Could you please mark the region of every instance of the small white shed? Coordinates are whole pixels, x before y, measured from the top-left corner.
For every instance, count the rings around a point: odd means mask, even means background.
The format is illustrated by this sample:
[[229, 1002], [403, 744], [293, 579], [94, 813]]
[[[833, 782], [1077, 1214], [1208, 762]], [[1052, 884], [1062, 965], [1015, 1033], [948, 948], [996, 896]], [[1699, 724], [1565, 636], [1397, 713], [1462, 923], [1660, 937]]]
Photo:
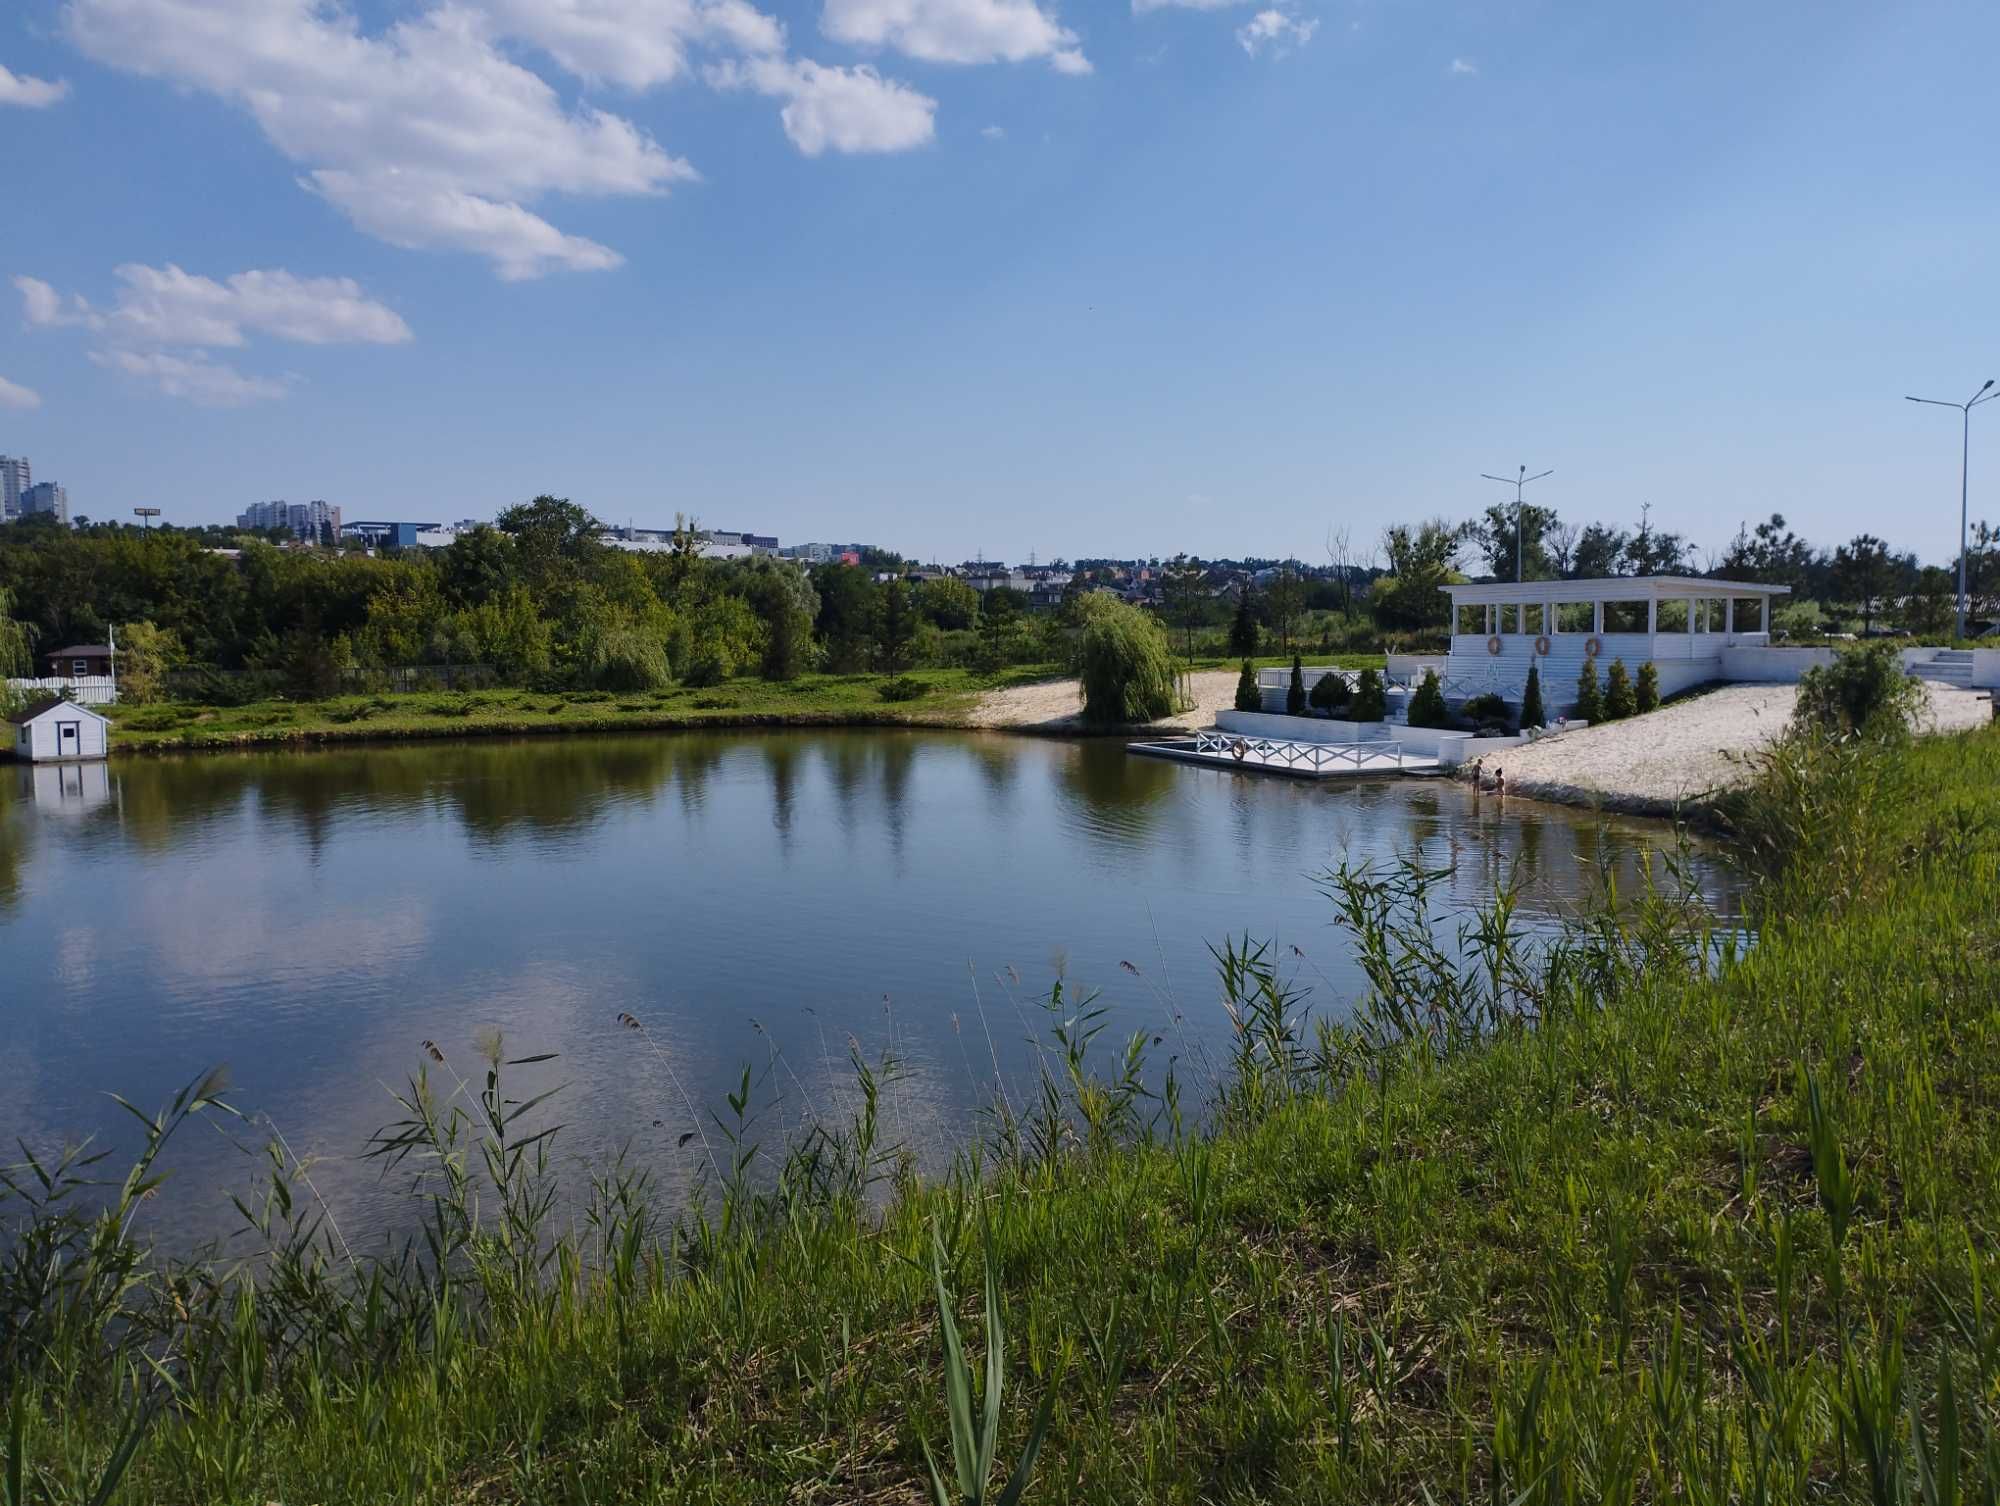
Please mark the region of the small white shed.
[[8, 719], [14, 734], [12, 749], [17, 758], [31, 762], [69, 761], [107, 758], [109, 721], [91, 707], [70, 701], [50, 698], [35, 701]]

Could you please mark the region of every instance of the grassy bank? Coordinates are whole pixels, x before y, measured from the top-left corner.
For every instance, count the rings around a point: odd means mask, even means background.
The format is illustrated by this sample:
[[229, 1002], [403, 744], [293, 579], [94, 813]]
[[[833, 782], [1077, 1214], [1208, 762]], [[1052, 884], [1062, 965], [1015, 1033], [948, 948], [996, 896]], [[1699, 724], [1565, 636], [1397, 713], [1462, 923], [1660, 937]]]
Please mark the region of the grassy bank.
[[1208, 1075], [1183, 1053], [1166, 1098], [1149, 1097], [1077, 1000], [1058, 1000], [1042, 1093], [1007, 1106], [983, 1155], [935, 1182], [906, 1176], [862, 1074], [853, 1119], [825, 1122], [788, 1153], [725, 1108], [696, 1127], [662, 1061], [661, 1108], [715, 1168], [705, 1214], [659, 1207], [643, 1187], [608, 1171], [573, 1231], [552, 1229], [533, 1134], [559, 1116], [558, 1062], [486, 1066], [447, 1042], [376, 1149], [391, 1176], [409, 1180], [427, 1232], [404, 1260], [351, 1259], [282, 1149], [252, 1233], [225, 1264], [167, 1266], [142, 1246], [151, 1177], [172, 1164], [172, 1130], [100, 1222], [43, 1213], [0, 1271], [0, 1333], [28, 1499], [79, 1499], [131, 1436], [117, 1501], [914, 1501], [925, 1498], [927, 1442], [950, 1478], [947, 1367], [933, 1259], [973, 1364], [983, 1364], [985, 1268], [1007, 1333], [1003, 1362], [969, 1394], [993, 1401], [1003, 1479], [1045, 1405], [1046, 1427], [1026, 1501], [1993, 1501], [2000, 1482], [2000, 1156], [2000, 733], [1988, 731], [1887, 752], [1792, 749], [1723, 814], [1759, 879], [1755, 947], [1731, 945], [1669, 891], [1583, 918], [1560, 942], [1529, 942], [1501, 905], [1470, 924], [1468, 966], [1436, 951], [1421, 874], [1346, 874], [1329, 900], [1373, 983], [1351, 1028], [1307, 1024], [1269, 960], [1226, 949], [1219, 991], [1236, 1024], [1234, 1056]]
[[784, 684], [745, 678], [706, 688], [682, 686], [655, 692], [497, 690], [342, 696], [316, 701], [269, 700], [229, 707], [180, 702], [112, 708], [114, 750], [153, 751], [423, 738], [767, 725], [959, 725], [984, 691], [1049, 677], [1054, 669], [1029, 667], [986, 676], [965, 670], [918, 670], [901, 677], [925, 688], [914, 700], [886, 700], [881, 688], [893, 678], [885, 675], [808, 675]]
[[[746, 726], [969, 725], [968, 717], [984, 693], [1064, 677], [1062, 666], [1019, 666], [991, 674], [962, 669], [918, 669], [905, 674], [807, 675], [783, 684], [742, 677], [711, 687], [680, 686], [649, 692], [488, 690], [344, 695], [321, 700], [260, 700], [235, 707], [176, 701], [102, 708], [113, 718], [113, 751], [153, 752], [456, 737]], [[1327, 661], [1348, 668], [1381, 667], [1382, 656], [1346, 655]], [[882, 688], [895, 680], [923, 688], [913, 699], [886, 699]], [[1195, 660], [1194, 669], [1235, 668], [1230, 661]], [[1289, 659], [1270, 657], [1254, 661], [1260, 668], [1288, 665]]]

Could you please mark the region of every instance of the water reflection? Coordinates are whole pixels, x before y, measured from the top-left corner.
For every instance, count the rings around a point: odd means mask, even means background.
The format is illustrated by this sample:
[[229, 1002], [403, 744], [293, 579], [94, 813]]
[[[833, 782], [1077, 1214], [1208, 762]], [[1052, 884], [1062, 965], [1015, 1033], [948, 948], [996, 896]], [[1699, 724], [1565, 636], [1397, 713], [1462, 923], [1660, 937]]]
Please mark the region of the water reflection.
[[[848, 1039], [906, 1062], [894, 1112], [935, 1151], [989, 1093], [994, 1072], [1024, 1067], [1039, 994], [1058, 972], [1102, 991], [1110, 1037], [1183, 1031], [1197, 1048], [1225, 1040], [1206, 941], [1244, 934], [1299, 948], [1316, 1009], [1340, 1011], [1361, 987], [1312, 877], [1342, 860], [1449, 865], [1448, 899], [1471, 906], [1517, 877], [1525, 915], [1547, 917], [1578, 900], [1602, 866], [1629, 889], [1662, 832], [1479, 796], [1454, 783], [1399, 781], [1318, 786], [1132, 758], [1118, 745], [906, 732], [841, 731], [492, 741], [166, 759], [13, 771], [0, 782], [0, 955], [5, 955], [0, 1138], [118, 1130], [102, 1091], [154, 1103], [213, 1061], [232, 1063], [244, 1105], [273, 1112], [294, 1142], [345, 1157], [389, 1111], [382, 1084], [402, 1081], [426, 1038], [461, 1056], [479, 1029], [498, 1026], [521, 1051], [556, 1051], [576, 1089], [564, 1111], [571, 1153], [605, 1154], [628, 1136], [667, 1178], [686, 1174], [662, 1065], [614, 1024], [620, 1010], [637, 1012], [680, 1076], [713, 1099], [744, 1063], [783, 1053], [784, 1079], [826, 1103], [845, 1095]], [[384, 1195], [352, 1167], [330, 1172], [365, 1211]], [[1720, 864], [1697, 857], [1696, 871], [1724, 910], [1734, 892]], [[225, 1148], [192, 1144], [175, 1153], [212, 1171]]]

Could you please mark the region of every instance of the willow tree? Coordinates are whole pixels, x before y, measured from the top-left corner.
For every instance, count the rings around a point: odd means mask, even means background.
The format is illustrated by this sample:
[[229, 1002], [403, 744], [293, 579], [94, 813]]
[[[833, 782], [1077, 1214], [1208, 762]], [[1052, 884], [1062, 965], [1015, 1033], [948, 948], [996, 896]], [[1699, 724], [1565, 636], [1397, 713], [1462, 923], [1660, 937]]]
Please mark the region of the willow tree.
[[1151, 615], [1104, 593], [1091, 593], [1078, 604], [1083, 627], [1078, 647], [1084, 720], [1101, 725], [1136, 724], [1158, 720], [1173, 714], [1177, 707], [1175, 664], [1170, 646], [1159, 622]]

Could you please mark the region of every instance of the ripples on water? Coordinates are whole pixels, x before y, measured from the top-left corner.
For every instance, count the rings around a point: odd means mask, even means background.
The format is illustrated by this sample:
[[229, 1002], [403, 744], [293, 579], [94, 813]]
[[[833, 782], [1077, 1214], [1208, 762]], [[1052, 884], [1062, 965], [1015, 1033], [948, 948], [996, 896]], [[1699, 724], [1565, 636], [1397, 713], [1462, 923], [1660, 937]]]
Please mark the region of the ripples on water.
[[[1311, 877], [1345, 857], [1453, 866], [1449, 899], [1478, 905], [1509, 872], [1525, 880], [1524, 914], [1545, 922], [1592, 890], [1600, 868], [1635, 886], [1645, 854], [1671, 839], [1659, 828], [1498, 801], [1444, 781], [1292, 782], [1128, 757], [1117, 743], [871, 731], [650, 736], [390, 746], [308, 754], [218, 755], [59, 768], [0, 767], [0, 1136], [45, 1146], [81, 1132], [131, 1139], [101, 1094], [110, 1089], [150, 1107], [214, 1061], [229, 1063], [239, 1107], [267, 1112], [295, 1144], [329, 1156], [315, 1179], [357, 1221], [387, 1221], [395, 1193], [353, 1160], [430, 1038], [470, 1077], [475, 1032], [498, 1026], [514, 1053], [559, 1051], [564, 1155], [603, 1158], [624, 1143], [671, 1181], [693, 1164], [672, 1142], [686, 1125], [659, 1060], [614, 1018], [630, 1009], [684, 1081], [712, 1101], [776, 1045], [804, 1085], [768, 1111], [766, 1138], [849, 1099], [847, 1042], [904, 1063], [884, 1106], [890, 1134], [934, 1152], [962, 1133], [1001, 1064], [1017, 1072], [1050, 982], [1103, 992], [1109, 1044], [1167, 1027], [1175, 1003], [1194, 1041], [1219, 1048], [1224, 1031], [1206, 942], [1243, 934], [1300, 950], [1315, 1009], [1339, 1012], [1360, 986]], [[190, 1227], [223, 1227], [220, 1185], [247, 1175], [227, 1139], [200, 1129], [174, 1152], [187, 1192], [175, 1207]], [[1720, 862], [1696, 858], [1710, 902], [1729, 912], [1736, 892]]]

